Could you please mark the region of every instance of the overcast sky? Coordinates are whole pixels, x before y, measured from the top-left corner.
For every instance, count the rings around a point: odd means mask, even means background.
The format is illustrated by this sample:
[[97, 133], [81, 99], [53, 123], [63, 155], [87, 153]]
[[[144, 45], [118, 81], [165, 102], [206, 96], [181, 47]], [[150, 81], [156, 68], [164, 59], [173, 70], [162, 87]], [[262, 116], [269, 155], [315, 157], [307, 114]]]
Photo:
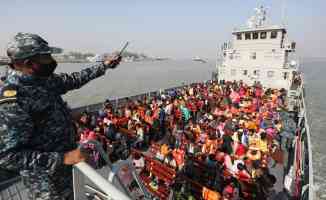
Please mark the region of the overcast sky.
[[268, 15], [275, 24], [280, 24], [282, 20], [281, 14], [283, 5], [285, 5], [286, 15], [290, 38], [297, 42], [300, 55], [308, 57], [326, 57], [326, 0], [199, 0], [75, 0], [0, 0], [0, 55], [5, 55], [6, 43], [18, 32], [33, 32], [41, 35], [53, 46], [61, 47], [67, 50], [89, 51], [96, 53], [109, 52], [120, 48], [126, 40], [131, 42], [130, 51], [142, 52], [151, 56], [156, 56], [178, 58], [190, 58], [198, 55], [205, 58], [215, 58], [220, 44], [230, 39], [232, 29], [245, 24], [248, 17], [253, 14], [253, 8], [263, 4], [269, 8]]

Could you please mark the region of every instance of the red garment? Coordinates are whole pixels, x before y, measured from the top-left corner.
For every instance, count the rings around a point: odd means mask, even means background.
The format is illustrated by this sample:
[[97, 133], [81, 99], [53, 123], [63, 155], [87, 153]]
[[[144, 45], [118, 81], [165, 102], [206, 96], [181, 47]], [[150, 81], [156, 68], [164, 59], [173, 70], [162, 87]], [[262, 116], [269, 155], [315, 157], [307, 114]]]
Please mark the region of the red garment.
[[234, 188], [231, 186], [230, 185], [226, 186], [227, 187], [223, 190], [228, 194], [233, 195], [234, 191]]
[[245, 170], [242, 170], [238, 172], [237, 175], [239, 178], [239, 180], [244, 181], [249, 181], [251, 177], [250, 176]]
[[175, 115], [176, 119], [181, 119], [182, 118], [182, 114], [180, 109], [178, 108], [176, 108], [175, 111]]
[[202, 109], [204, 105], [204, 101], [200, 100], [198, 101], [197, 102], [197, 107], [198, 109]]
[[196, 106], [193, 102], [190, 102], [187, 104], [187, 108], [193, 112], [196, 112], [197, 111], [197, 107]]
[[122, 126], [127, 125], [129, 120], [128, 118], [124, 117], [120, 118], [117, 120], [117, 125]]
[[241, 143], [240, 142], [236, 150], [235, 154], [238, 156], [242, 156], [246, 154], [246, 150], [245, 146]]
[[179, 166], [184, 164], [184, 157], [185, 153], [184, 151], [180, 149], [177, 149], [172, 152], [173, 156], [176, 161], [177, 165]]

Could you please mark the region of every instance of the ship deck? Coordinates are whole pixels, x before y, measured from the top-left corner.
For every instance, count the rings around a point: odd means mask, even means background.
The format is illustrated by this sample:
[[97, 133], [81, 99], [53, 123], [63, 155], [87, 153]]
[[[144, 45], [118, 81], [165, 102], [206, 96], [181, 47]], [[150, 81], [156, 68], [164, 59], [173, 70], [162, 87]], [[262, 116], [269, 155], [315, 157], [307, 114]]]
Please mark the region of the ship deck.
[[[286, 195], [283, 194], [283, 187], [284, 176], [288, 169], [287, 162], [289, 158], [287, 151], [283, 150], [281, 157], [283, 157], [284, 162], [272, 163], [268, 163], [269, 172], [276, 177], [276, 182], [271, 190], [270, 195], [267, 199], [287, 199]], [[0, 200], [10, 200], [27, 199], [27, 192], [18, 176], [6, 182], [0, 182]], [[81, 112], [87, 108], [89, 112], [97, 112], [101, 108], [103, 104], [98, 105], [89, 106], [78, 109], [75, 110], [75, 116], [80, 116]], [[128, 101], [132, 101], [132, 99], [141, 99], [149, 95], [141, 95], [136, 97], [126, 99], [122, 99], [117, 102], [110, 102], [117, 106], [121, 107], [125, 106]], [[295, 120], [292, 118], [290, 113], [284, 112], [285, 116], [282, 120], [284, 124], [295, 124]], [[149, 163], [155, 160], [155, 155], [151, 155], [151, 146], [147, 149], [143, 150], [144, 149], [138, 150], [146, 156], [150, 157]], [[147, 183], [146, 185], [149, 191], [155, 196], [157, 196], [157, 192]], [[158, 144], [162, 144], [166, 143], [167, 139], [165, 136], [163, 139], [155, 141]], [[101, 172], [103, 176], [107, 176], [107, 170], [102, 169]], [[156, 95], [159, 93], [154, 93], [156, 94], [152, 94], [152, 97]], [[142, 178], [144, 182], [146, 178], [143, 176]], [[161, 198], [161, 199], [165, 199], [167, 197], [165, 196]], [[121, 134], [129, 133], [124, 131]], [[136, 132], [131, 131], [131, 135]], [[170, 181], [174, 183], [174, 180]], [[168, 186], [172, 188], [172, 185]], [[189, 180], [190, 182], [193, 180]], [[178, 88], [175, 89], [178, 90]], [[131, 157], [128, 158], [131, 159]], [[124, 180], [121, 181], [124, 182]]]

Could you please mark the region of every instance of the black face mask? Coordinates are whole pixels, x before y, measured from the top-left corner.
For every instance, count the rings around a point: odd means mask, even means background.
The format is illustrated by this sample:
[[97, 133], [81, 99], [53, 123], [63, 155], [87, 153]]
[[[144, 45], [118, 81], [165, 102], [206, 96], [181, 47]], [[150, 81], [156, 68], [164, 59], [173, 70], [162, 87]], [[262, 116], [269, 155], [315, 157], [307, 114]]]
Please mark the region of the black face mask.
[[57, 63], [54, 59], [51, 63], [47, 64], [41, 64], [35, 65], [33, 66], [34, 74], [35, 76], [42, 77], [47, 77], [51, 76], [54, 72], [57, 66]]

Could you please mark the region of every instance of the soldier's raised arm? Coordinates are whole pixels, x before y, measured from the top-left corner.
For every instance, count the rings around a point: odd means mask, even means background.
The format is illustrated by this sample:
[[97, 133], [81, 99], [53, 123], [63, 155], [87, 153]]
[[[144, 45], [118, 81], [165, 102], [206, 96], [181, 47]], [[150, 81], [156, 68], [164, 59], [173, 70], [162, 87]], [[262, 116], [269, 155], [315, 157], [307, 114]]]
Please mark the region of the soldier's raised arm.
[[114, 56], [114, 57], [106, 59], [105, 61], [98, 63], [91, 67], [84, 69], [79, 72], [74, 72], [70, 74], [64, 73], [59, 74], [55, 74], [51, 77], [50, 77], [48, 81], [49, 87], [55, 91], [60, 94], [63, 94], [71, 90], [78, 89], [90, 81], [105, 74], [106, 70], [115, 68], [120, 62], [121, 60], [121, 56]]

